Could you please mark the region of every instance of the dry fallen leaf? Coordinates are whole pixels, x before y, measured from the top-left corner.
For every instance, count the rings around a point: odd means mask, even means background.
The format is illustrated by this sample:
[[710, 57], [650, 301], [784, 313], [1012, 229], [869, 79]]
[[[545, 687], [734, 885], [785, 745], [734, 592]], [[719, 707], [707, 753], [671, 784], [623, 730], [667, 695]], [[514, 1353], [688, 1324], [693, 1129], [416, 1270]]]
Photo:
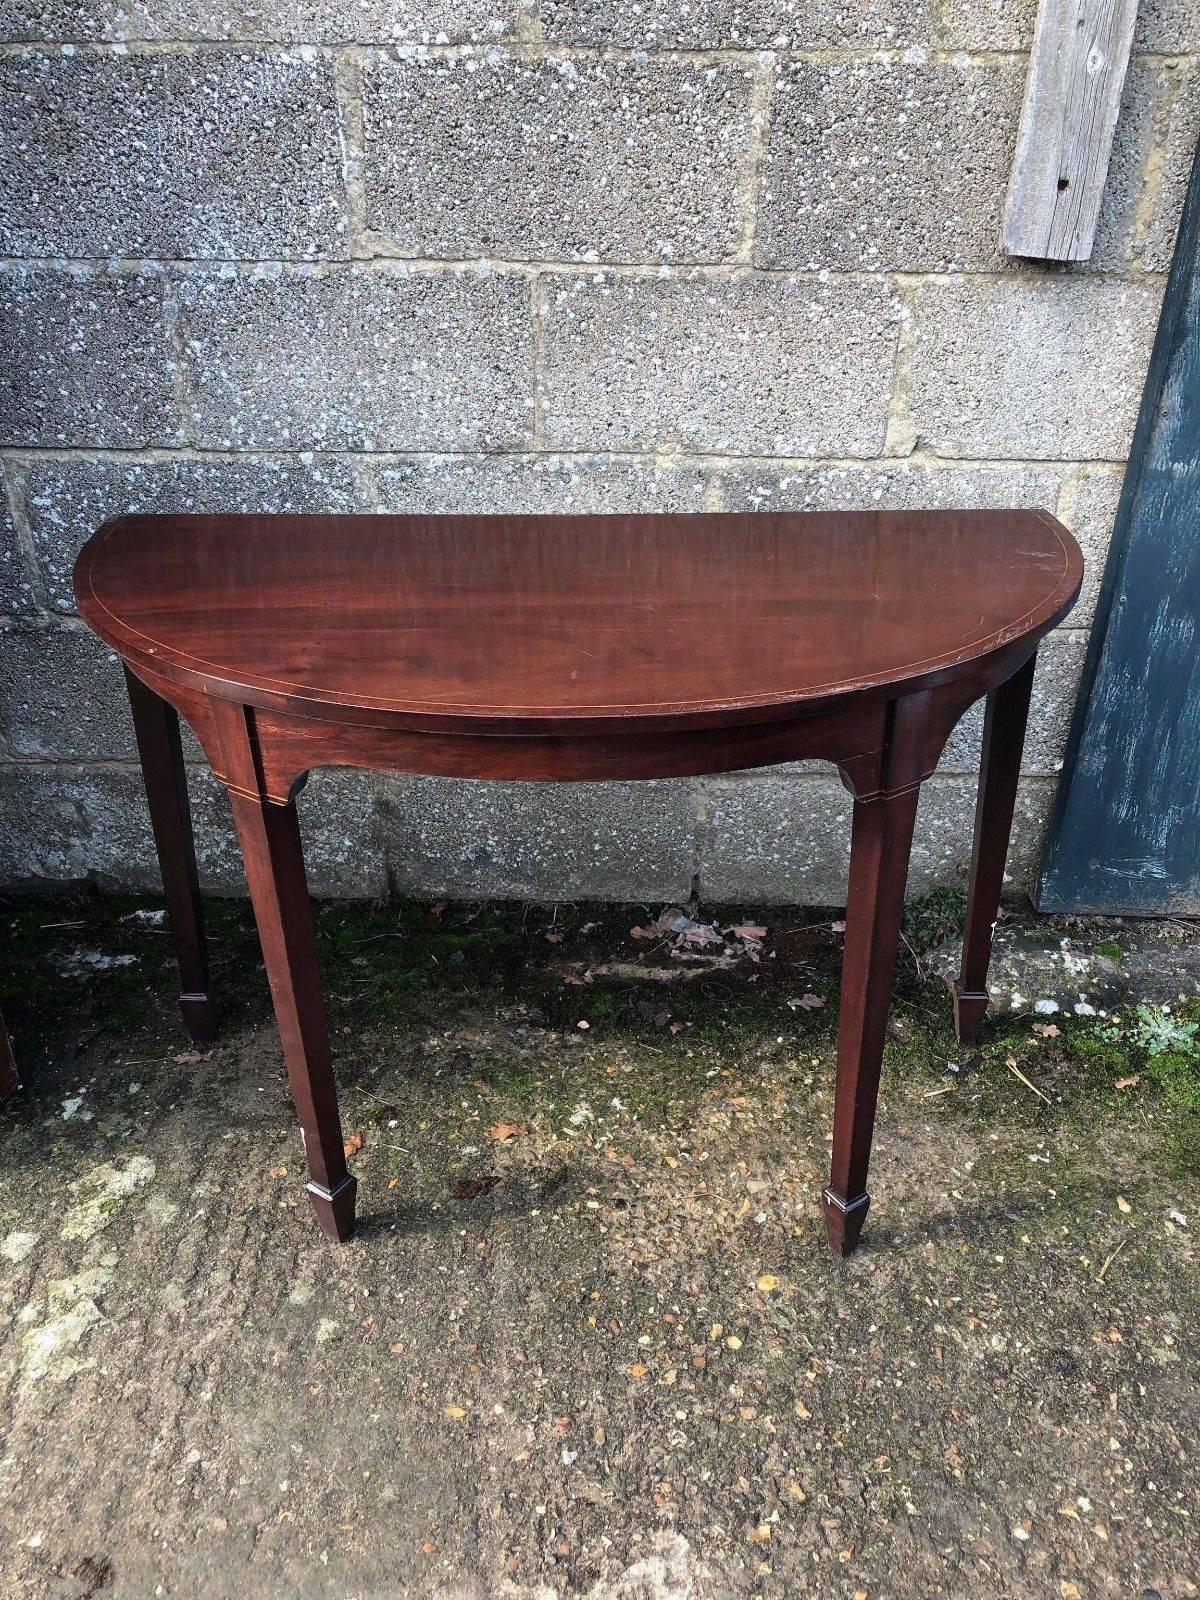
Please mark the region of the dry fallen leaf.
[[526, 1127], [512, 1122], [502, 1121], [487, 1129], [487, 1137], [498, 1143], [505, 1143], [517, 1137], [525, 1135], [528, 1131]]
[[365, 1139], [362, 1131], [355, 1131], [345, 1138], [344, 1145], [344, 1154], [348, 1158], [358, 1153], [364, 1147]]
[[768, 1273], [763, 1273], [756, 1279], [756, 1285], [759, 1290], [765, 1293], [769, 1293], [778, 1288], [780, 1280], [774, 1274]]
[[647, 1376], [648, 1368], [644, 1363], [634, 1363], [629, 1366], [628, 1371], [630, 1376], [636, 1378], [641, 1378]]
[[1060, 1033], [1059, 1029], [1055, 1024], [1035, 1023], [1032, 1026], [1032, 1031], [1036, 1034], [1044, 1038], [1051, 1038], [1058, 1037]]
[[1134, 1075], [1114, 1080], [1114, 1088], [1118, 1090], [1137, 1085], [1140, 1080], [1140, 1075]]
[[465, 1408], [456, 1404], [448, 1404], [443, 1407], [444, 1414], [452, 1419], [457, 1420], [464, 1418], [467, 1413]]
[[771, 1528], [769, 1524], [764, 1523], [758, 1525], [747, 1534], [748, 1541], [757, 1544], [764, 1544], [769, 1542], [771, 1538]]
[[635, 927], [630, 930], [631, 936], [638, 939], [649, 939], [660, 938], [669, 933], [676, 930], [674, 924], [682, 925], [689, 920], [681, 909], [673, 906], [665, 909], [656, 920], [645, 927]]
[[287, 1175], [287, 1168], [283, 1166], [269, 1168], [269, 1176], [276, 1178], [280, 1178]]
[[796, 1416], [802, 1419], [809, 1419], [812, 1415], [811, 1411], [806, 1406], [802, 1400], [796, 1400], [794, 1407], [794, 1411]]

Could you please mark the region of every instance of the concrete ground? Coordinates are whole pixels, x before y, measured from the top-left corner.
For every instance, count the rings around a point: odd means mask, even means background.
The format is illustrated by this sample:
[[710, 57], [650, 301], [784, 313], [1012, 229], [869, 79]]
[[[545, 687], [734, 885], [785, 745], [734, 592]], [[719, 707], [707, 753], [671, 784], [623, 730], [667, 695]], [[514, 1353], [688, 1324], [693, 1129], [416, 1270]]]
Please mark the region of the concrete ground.
[[[1194, 1006], [1005, 1012], [977, 1051], [957, 1051], [932, 953], [952, 937], [956, 906], [943, 896], [911, 909], [873, 1169], [873, 1208], [862, 1250], [844, 1264], [827, 1255], [817, 1204], [828, 1152], [839, 928], [819, 912], [723, 913], [716, 935], [653, 908], [325, 907], [319, 922], [345, 1123], [360, 1184], [360, 1232], [347, 1247], [325, 1245], [310, 1213], [268, 998], [245, 906], [214, 905], [212, 930], [223, 1030], [213, 1049], [189, 1048], [176, 1019], [169, 941], [153, 902], [21, 901], [4, 908], [3, 1002], [26, 1083], [0, 1110], [0, 1595], [17, 1597], [622, 1596], [893, 1597], [1183, 1597], [1200, 1593], [1196, 1339], [1200, 1074]], [[1120, 967], [1121, 929], [1079, 926], [1068, 937]], [[1058, 947], [1065, 923], [1028, 934]]]

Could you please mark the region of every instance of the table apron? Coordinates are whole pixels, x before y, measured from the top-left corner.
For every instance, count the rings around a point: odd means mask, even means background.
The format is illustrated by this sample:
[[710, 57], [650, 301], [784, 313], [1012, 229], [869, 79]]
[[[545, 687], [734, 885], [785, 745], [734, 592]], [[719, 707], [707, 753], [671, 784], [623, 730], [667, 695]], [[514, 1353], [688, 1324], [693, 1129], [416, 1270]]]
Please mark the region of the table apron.
[[[217, 778], [230, 789], [283, 805], [295, 796], [311, 768], [341, 766], [470, 779], [560, 782], [646, 780], [698, 776], [813, 759], [835, 764], [847, 788], [861, 799], [902, 790], [932, 773], [952, 728], [969, 706], [1016, 670], [1037, 644], [1031, 640], [952, 680], [909, 694], [859, 696], [786, 718], [727, 727], [569, 735], [499, 735], [424, 731], [246, 704], [202, 692], [149, 671], [142, 662], [128, 664], [138, 677], [174, 706], [193, 729]], [[896, 763], [898, 721], [906, 724], [903, 764]], [[230, 736], [232, 718], [242, 725]]]
[[887, 721], [886, 701], [866, 707], [825, 712], [787, 722], [681, 732], [536, 737], [423, 734], [347, 724], [320, 723], [258, 710], [254, 717], [268, 793], [274, 798], [287, 792], [299, 772], [324, 764], [350, 765], [462, 778], [553, 781], [662, 779], [728, 771], [806, 759], [861, 763], [882, 749]]

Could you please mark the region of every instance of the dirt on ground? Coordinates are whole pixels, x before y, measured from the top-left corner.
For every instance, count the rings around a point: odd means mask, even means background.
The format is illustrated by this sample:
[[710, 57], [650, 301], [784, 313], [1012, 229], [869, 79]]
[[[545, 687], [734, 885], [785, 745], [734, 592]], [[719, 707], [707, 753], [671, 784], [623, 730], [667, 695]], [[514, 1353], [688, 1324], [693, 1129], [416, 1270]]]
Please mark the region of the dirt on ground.
[[[359, 1184], [359, 1233], [344, 1247], [324, 1243], [303, 1191], [303, 1164], [249, 912], [237, 902], [210, 908], [220, 1042], [191, 1047], [179, 1024], [169, 933], [154, 901], [21, 899], [0, 909], [5, 946], [0, 992], [25, 1082], [0, 1108], [0, 1595], [15, 1597], [540, 1597], [1087, 1600], [1200, 1594], [1197, 1350], [1200, 1074], [1196, 1003], [1004, 1012], [971, 1052], [954, 1045], [948, 996], [930, 958], [953, 934], [960, 907], [947, 895], [910, 908], [885, 1073], [864, 1245], [844, 1263], [828, 1255], [817, 1202], [829, 1155], [840, 930], [836, 912], [659, 907], [323, 906], [317, 920], [346, 1134]], [[1120, 966], [1121, 927], [1078, 924], [1070, 938]], [[1065, 925], [1028, 918], [1025, 933], [1060, 945]]]

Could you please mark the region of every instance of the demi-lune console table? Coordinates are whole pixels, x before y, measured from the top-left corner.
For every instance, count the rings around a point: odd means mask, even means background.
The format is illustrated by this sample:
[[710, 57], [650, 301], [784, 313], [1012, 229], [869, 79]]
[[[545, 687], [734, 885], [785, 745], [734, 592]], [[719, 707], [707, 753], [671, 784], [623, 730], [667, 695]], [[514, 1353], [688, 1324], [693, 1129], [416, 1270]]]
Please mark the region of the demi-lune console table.
[[183, 986], [182, 1015], [194, 1039], [212, 1037], [213, 1015], [178, 720], [187, 720], [230, 798], [309, 1167], [308, 1192], [326, 1235], [344, 1240], [354, 1228], [355, 1186], [344, 1153], [295, 803], [310, 768], [338, 765], [467, 778], [542, 781], [667, 779], [817, 758], [835, 764], [854, 798], [830, 1181], [822, 1200], [830, 1246], [844, 1256], [857, 1245], [869, 1203], [865, 1186], [917, 798], [957, 720], [975, 700], [988, 699], [956, 1025], [963, 1040], [979, 1031], [1038, 642], [1068, 612], [1080, 588], [1083, 560], [1073, 537], [1045, 512], [905, 512], [603, 516], [129, 516], [107, 523], [81, 551], [74, 578], [81, 615], [123, 660]]

